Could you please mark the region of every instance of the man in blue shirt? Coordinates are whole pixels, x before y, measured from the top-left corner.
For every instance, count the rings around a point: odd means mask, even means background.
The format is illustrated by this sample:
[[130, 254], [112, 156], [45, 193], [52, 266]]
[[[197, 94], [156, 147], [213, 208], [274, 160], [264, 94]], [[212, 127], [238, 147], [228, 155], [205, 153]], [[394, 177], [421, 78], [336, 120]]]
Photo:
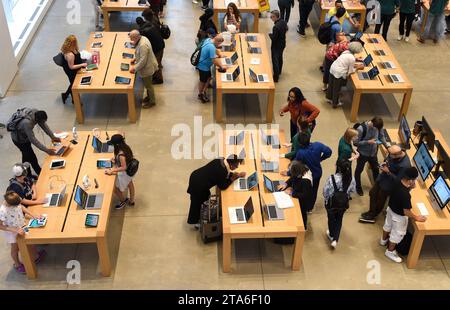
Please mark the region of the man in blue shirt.
[[299, 160], [308, 166], [312, 173], [313, 179], [313, 194], [312, 201], [309, 212], [312, 211], [316, 201], [320, 180], [322, 175], [322, 171], [321, 162], [332, 156], [332, 150], [327, 146], [319, 142], [310, 143], [310, 135], [306, 133], [299, 133], [299, 140], [300, 148], [297, 152], [295, 160]]
[[336, 40], [336, 35], [337, 33], [342, 32], [342, 26], [339, 20], [342, 17], [346, 14], [346, 10], [344, 7], [340, 7], [336, 9], [336, 14], [330, 17], [329, 22], [332, 24], [331, 29], [331, 41], [332, 43], [336, 43], [337, 39]]
[[218, 34], [212, 39], [208, 38], [204, 40], [202, 44], [199, 62], [196, 67], [199, 72], [198, 99], [203, 103], [209, 102], [209, 98], [205, 95], [212, 77], [211, 71], [211, 67], [214, 63], [218, 67], [222, 68], [222, 71], [226, 69], [219, 60], [222, 56], [218, 49], [219, 49], [224, 40], [222, 35]]

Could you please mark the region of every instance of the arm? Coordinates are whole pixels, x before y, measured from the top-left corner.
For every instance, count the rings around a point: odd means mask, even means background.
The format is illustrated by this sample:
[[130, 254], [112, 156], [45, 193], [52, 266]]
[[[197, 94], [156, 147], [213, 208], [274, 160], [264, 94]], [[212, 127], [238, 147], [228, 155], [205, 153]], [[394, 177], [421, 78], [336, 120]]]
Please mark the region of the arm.
[[294, 190], [292, 195], [294, 198], [303, 199], [309, 195], [312, 191], [312, 186], [310, 181], [306, 179], [299, 180], [301, 181], [296, 184], [299, 186], [295, 186], [295, 190]]
[[285, 115], [283, 114], [289, 111], [289, 104], [287, 104], [281, 108], [280, 111], [280, 116], [281, 116]]
[[317, 108], [317, 107], [305, 100], [306, 101], [302, 102], [302, 106], [304, 106], [307, 111], [311, 113], [310, 114], [306, 121], [309, 123], [312, 123], [317, 117], [320, 113], [320, 109]]
[[106, 174], [111, 175], [117, 175], [117, 173], [122, 171], [126, 171], [127, 169], [126, 159], [124, 155], [120, 154], [122, 155], [119, 155], [120, 165], [120, 167], [116, 167], [106, 170]]
[[277, 27], [274, 26], [273, 29], [272, 34], [269, 34], [269, 38], [270, 37], [272, 41], [276, 41], [278, 40], [280, 35], [278, 30]]
[[144, 68], [146, 64], [149, 57], [149, 47], [145, 45], [142, 45], [139, 47], [140, 51], [140, 57], [137, 61], [136, 59], [135, 68], [134, 66], [135, 71], [139, 71]]
[[412, 213], [411, 209], [404, 209], [404, 214], [408, 217], [418, 222], [425, 222], [427, 218], [421, 215], [416, 215], [413, 213]]
[[330, 149], [328, 146], [322, 144], [322, 152], [321, 161], [325, 160], [330, 157], [331, 157], [332, 153], [331, 147]]
[[45, 121], [44, 123], [40, 123], [38, 124], [42, 129], [52, 140], [53, 141], [59, 140], [60, 139], [56, 138], [54, 134]]
[[357, 128], [358, 133], [358, 137], [356, 141], [355, 140], [354, 145], [358, 147], [359, 146], [365, 145], [369, 144], [367, 140], [361, 140], [365, 137], [362, 137], [363, 131], [363, 125], [362, 125]]
[[378, 140], [380, 140], [385, 147], [388, 148], [390, 146], [386, 140], [386, 138], [384, 134], [384, 130], [378, 130]]
[[23, 235], [24, 233], [23, 229], [21, 228], [9, 227], [2, 224], [0, 224], [0, 230], [6, 231], [19, 234], [19, 235]]
[[49, 149], [38, 140], [37, 139], [34, 134], [33, 130], [30, 124], [28, 122], [25, 126], [24, 130], [27, 137], [29, 141], [39, 149], [44, 152], [51, 155], [53, 154], [52, 150]]
[[21, 208], [22, 208], [22, 212], [26, 215], [27, 215], [32, 218], [35, 219], [39, 218], [41, 216], [36, 216], [33, 214], [26, 208], [22, 205]]
[[74, 57], [73, 53], [66, 53], [68, 54], [64, 54], [64, 56], [67, 62], [70, 69], [73, 70], [77, 70], [79, 69], [87, 66], [87, 64], [85, 63], [80, 64], [76, 65], [74, 63], [75, 59], [75, 55]]

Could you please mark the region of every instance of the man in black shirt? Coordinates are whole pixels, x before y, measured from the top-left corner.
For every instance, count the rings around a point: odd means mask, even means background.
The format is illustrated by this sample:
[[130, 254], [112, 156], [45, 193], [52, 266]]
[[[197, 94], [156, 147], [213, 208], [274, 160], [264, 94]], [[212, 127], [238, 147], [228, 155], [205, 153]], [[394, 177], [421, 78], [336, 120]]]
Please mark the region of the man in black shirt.
[[191, 203], [187, 222], [190, 224], [194, 224], [197, 229], [200, 218], [200, 210], [203, 203], [208, 200], [210, 194], [210, 189], [215, 186], [217, 186], [222, 190], [226, 189], [237, 179], [241, 177], [245, 177], [245, 172], [237, 173], [231, 172], [237, 169], [242, 162], [242, 159], [239, 159], [237, 155], [230, 155], [227, 159], [221, 158], [215, 159], [206, 165], [196, 170], [190, 175], [189, 184], [187, 191], [190, 195]]
[[27, 163], [18, 163], [14, 165], [12, 170], [15, 177], [9, 180], [9, 185], [6, 191], [12, 191], [18, 194], [22, 200], [21, 199], [21, 204], [26, 207], [46, 203], [46, 199], [37, 199], [36, 194], [35, 184], [33, 178], [27, 176], [31, 164]]
[[283, 52], [286, 46], [286, 34], [288, 27], [286, 21], [280, 18], [280, 13], [277, 9], [271, 12], [271, 18], [274, 23], [273, 31], [268, 35], [272, 41], [271, 45], [271, 49], [273, 69], [273, 76], [274, 82], [278, 82], [279, 76], [282, 72], [283, 60]]
[[380, 245], [384, 246], [389, 245], [385, 252], [385, 256], [397, 263], [401, 263], [402, 259], [398, 255], [395, 249], [397, 244], [401, 242], [407, 231], [408, 223], [408, 217], [418, 222], [426, 222], [426, 217], [412, 213], [410, 208], [412, 208], [410, 190], [415, 187], [415, 182], [418, 176], [418, 171], [414, 166], [406, 169], [400, 181], [393, 187], [389, 202], [389, 206], [387, 209], [386, 220], [384, 225], [382, 238], [380, 241]]

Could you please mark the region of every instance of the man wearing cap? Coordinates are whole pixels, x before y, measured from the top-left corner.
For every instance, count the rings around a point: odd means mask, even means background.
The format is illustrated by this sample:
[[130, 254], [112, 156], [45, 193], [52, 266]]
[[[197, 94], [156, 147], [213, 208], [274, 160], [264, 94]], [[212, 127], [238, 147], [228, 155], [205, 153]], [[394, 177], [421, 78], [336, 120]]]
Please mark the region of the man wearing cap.
[[30, 163], [36, 174], [39, 175], [41, 171], [41, 167], [39, 165], [38, 160], [31, 145], [32, 144], [42, 151], [50, 155], [55, 155], [55, 150], [48, 148], [35, 137], [33, 130], [36, 125], [39, 125], [44, 132], [55, 142], [60, 142], [61, 140], [57, 138], [48, 126], [46, 122], [48, 118], [46, 112], [40, 110], [27, 108], [23, 108], [20, 112], [19, 119], [15, 125], [11, 132], [11, 137], [14, 144], [18, 147], [22, 154], [22, 163], [26, 162]]
[[388, 245], [384, 255], [395, 262], [400, 263], [402, 262], [402, 258], [398, 256], [397, 252], [395, 249], [397, 245], [401, 242], [407, 231], [408, 223], [408, 217], [418, 222], [426, 222], [426, 217], [412, 213], [411, 208], [412, 210], [410, 190], [414, 188], [416, 180], [418, 176], [418, 170], [414, 167], [408, 167], [405, 171], [399, 182], [397, 182], [392, 191], [389, 202], [389, 206], [387, 209], [386, 219], [383, 228], [383, 234], [380, 240], [380, 245], [384, 246]]
[[18, 163], [13, 166], [12, 171], [14, 176], [15, 177], [9, 180], [9, 185], [6, 191], [12, 191], [18, 194], [21, 198], [21, 204], [26, 207], [46, 203], [46, 199], [37, 199], [35, 185], [33, 178], [28, 177], [28, 170], [30, 167], [30, 163]]

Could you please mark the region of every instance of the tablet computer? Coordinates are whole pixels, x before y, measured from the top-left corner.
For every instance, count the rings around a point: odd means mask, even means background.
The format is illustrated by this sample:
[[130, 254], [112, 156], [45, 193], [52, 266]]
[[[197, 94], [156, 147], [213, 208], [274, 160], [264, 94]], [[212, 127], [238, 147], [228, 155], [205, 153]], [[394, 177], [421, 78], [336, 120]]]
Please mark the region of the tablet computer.
[[108, 159], [98, 159], [97, 162], [97, 168], [102, 169], [108, 168], [112, 168], [112, 161]]
[[126, 59], [133, 59], [134, 57], [134, 55], [130, 53], [122, 53], [122, 57]]
[[97, 213], [89, 213], [86, 215], [85, 226], [88, 227], [97, 227], [99, 219], [99, 214]]
[[127, 85], [131, 83], [131, 79], [129, 78], [118, 76], [116, 76], [115, 81], [118, 84], [123, 84]]
[[90, 85], [92, 81], [92, 77], [90, 76], [84, 76], [86, 77], [82, 77], [80, 84], [83, 85]]
[[57, 169], [65, 167], [65, 162], [66, 164], [65, 160], [52, 160], [50, 165], [50, 169]]
[[28, 227], [31, 228], [35, 228], [44, 227], [46, 225], [47, 217], [41, 217], [43, 218], [35, 219], [31, 219], [29, 222]]
[[98, 39], [99, 38], [103, 38], [103, 34], [101, 33], [95, 33], [94, 36], [94, 38]]
[[121, 63], [121, 71], [129, 71], [130, 65], [126, 63]]
[[124, 48], [128, 48], [133, 49], [136, 47], [130, 42], [125, 42], [124, 46], [126, 47]]

